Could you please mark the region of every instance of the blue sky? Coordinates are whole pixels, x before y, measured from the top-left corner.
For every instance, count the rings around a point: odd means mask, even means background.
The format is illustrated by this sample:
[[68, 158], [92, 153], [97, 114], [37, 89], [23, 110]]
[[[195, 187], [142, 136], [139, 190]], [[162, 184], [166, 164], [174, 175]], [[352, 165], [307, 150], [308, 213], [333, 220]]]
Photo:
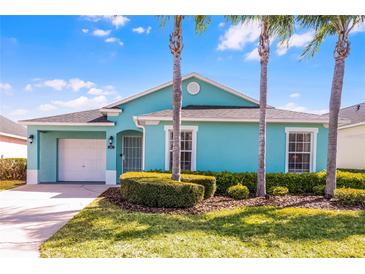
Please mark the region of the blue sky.
[[[15, 120], [70, 112], [99, 107], [113, 101], [155, 86], [172, 79], [172, 60], [168, 45], [168, 36], [171, 31], [171, 21], [162, 29], [157, 18], [152, 16], [105, 17], [67, 16], [0, 16], [0, 40], [1, 44], [0, 57], [0, 108], [1, 114]], [[220, 16], [215, 16], [205, 34], [195, 34], [192, 20], [187, 18], [184, 24], [184, 45], [182, 61], [182, 73], [197, 72], [207, 77], [232, 87], [258, 99], [260, 69], [256, 49], [259, 31], [257, 25], [241, 26], [231, 26]], [[310, 30], [298, 29], [289, 43], [289, 48], [283, 48], [274, 40], [271, 45], [268, 103], [276, 107], [319, 113], [326, 112], [328, 105], [334, 63], [333, 54], [336, 39], [333, 37], [326, 40], [315, 57], [299, 61], [299, 55], [312, 36]], [[365, 25], [361, 25], [351, 36], [351, 54], [347, 60], [342, 105], [346, 106], [365, 101]]]

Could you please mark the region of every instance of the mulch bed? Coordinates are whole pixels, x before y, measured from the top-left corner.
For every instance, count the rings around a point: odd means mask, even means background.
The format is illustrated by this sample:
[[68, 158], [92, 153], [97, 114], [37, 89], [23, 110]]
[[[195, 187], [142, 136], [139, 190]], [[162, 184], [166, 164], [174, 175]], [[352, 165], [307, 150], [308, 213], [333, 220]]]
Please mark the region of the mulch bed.
[[320, 196], [300, 195], [272, 196], [268, 196], [268, 198], [251, 198], [244, 200], [235, 200], [229, 197], [223, 196], [215, 196], [200, 203], [192, 208], [180, 209], [182, 208], [155, 208], [147, 207], [130, 203], [122, 199], [121, 197], [119, 188], [110, 188], [100, 195], [105, 198], [105, 199], [123, 209], [128, 211], [150, 213], [200, 214], [223, 209], [230, 209], [245, 206], [275, 206], [281, 208], [289, 207], [304, 208], [329, 209], [332, 210], [364, 210], [365, 208], [353, 206], [345, 206], [340, 204], [334, 200], [328, 200]]

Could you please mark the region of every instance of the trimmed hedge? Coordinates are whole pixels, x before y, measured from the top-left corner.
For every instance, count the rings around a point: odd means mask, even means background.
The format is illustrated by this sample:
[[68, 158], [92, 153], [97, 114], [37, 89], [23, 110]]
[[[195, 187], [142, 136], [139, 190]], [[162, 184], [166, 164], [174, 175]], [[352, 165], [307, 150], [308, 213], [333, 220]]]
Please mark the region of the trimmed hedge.
[[230, 186], [227, 190], [228, 195], [234, 199], [239, 200], [243, 199], [247, 199], [249, 196], [249, 189], [245, 186], [241, 184], [236, 184], [238, 185]]
[[365, 206], [365, 190], [346, 188], [340, 188], [336, 190], [335, 195], [339, 202], [346, 205]]
[[[313, 193], [313, 187], [319, 185], [325, 185], [326, 177], [326, 172], [318, 172], [316, 173], [267, 173], [266, 181], [267, 189], [269, 189], [274, 186], [280, 186], [287, 187], [290, 194], [296, 194]], [[212, 172], [208, 171], [204, 172], [198, 171], [194, 172], [184, 171], [184, 173], [206, 175], [215, 177], [217, 187], [216, 194], [227, 195], [227, 190], [229, 187], [240, 183], [247, 186], [252, 194], [256, 192], [257, 174], [253, 172], [231, 173], [233, 172]], [[342, 187], [360, 189], [365, 189], [365, 174], [340, 171], [337, 171], [337, 187], [340, 188]]]
[[354, 173], [361, 173], [365, 174], [365, 169], [352, 169], [342, 168], [338, 168], [337, 171], [342, 171]]
[[[193, 183], [204, 186], [204, 199], [210, 198], [213, 197], [216, 191], [217, 187], [216, 183], [216, 179], [214, 176], [200, 175], [186, 174], [182, 174], [181, 177], [181, 181], [184, 182], [188, 182]], [[168, 177], [170, 177], [170, 174], [168, 174]]]
[[0, 159], [0, 180], [26, 180], [26, 166], [27, 160], [24, 158], [3, 158], [5, 159]]
[[121, 194], [123, 198], [130, 202], [151, 207], [182, 208], [192, 207], [203, 200], [204, 196], [204, 186], [195, 183], [174, 181], [164, 174], [140, 172], [129, 172], [121, 175]]

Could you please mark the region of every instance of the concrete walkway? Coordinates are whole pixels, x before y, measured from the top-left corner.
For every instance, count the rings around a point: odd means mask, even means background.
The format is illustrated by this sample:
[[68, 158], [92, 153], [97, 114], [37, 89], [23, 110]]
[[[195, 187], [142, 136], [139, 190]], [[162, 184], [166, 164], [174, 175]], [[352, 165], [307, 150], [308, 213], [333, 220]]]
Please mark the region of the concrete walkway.
[[105, 185], [97, 185], [48, 184], [44, 185], [27, 185], [0, 192], [0, 257], [39, 257], [38, 249], [41, 243], [49, 238], [73, 217], [77, 213], [91, 202], [109, 187]]

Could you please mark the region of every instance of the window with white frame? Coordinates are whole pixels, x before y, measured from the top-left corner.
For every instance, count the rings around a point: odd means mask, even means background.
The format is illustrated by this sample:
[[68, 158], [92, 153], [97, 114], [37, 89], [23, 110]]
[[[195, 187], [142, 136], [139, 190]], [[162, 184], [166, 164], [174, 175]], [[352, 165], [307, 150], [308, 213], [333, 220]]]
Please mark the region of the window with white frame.
[[[196, 135], [197, 127], [191, 127], [183, 126], [181, 130], [181, 170], [195, 170], [195, 166], [196, 144], [195, 146], [196, 140]], [[172, 170], [172, 160], [173, 138], [173, 133], [172, 128], [169, 126], [165, 128], [166, 132], [166, 149], [165, 170]]]
[[287, 129], [287, 151], [286, 160], [287, 158], [286, 171], [289, 172], [296, 173], [311, 172], [315, 170], [315, 156], [316, 136], [317, 132], [316, 129], [307, 129], [303, 128], [301, 129]]

